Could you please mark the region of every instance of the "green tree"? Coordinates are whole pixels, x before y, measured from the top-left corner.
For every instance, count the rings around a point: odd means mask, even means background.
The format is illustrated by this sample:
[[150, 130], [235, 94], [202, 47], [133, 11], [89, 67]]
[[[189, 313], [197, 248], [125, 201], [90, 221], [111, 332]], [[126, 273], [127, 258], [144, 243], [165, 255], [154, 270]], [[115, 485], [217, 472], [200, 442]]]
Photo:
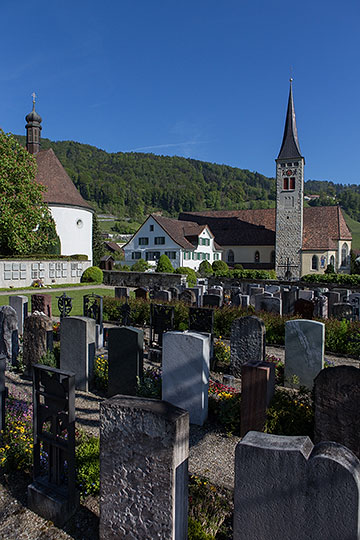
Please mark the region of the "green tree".
[[213, 275], [214, 273], [213, 269], [209, 261], [205, 260], [201, 262], [199, 266], [199, 272], [202, 277], [209, 277]]
[[0, 254], [5, 255], [23, 255], [37, 253], [47, 253], [56, 243], [57, 238], [55, 225], [48, 208], [43, 201], [43, 192], [47, 189], [35, 180], [36, 170], [36, 160], [26, 149], [21, 146], [11, 134], [5, 134], [0, 128]]
[[192, 268], [186, 267], [180, 267], [175, 270], [176, 275], [177, 274], [182, 274], [187, 276], [187, 282], [189, 287], [191, 287], [195, 286], [197, 282], [197, 278], [196, 273]]
[[212, 268], [216, 276], [227, 276], [229, 272], [229, 268], [226, 262], [221, 260], [217, 260], [212, 263]]
[[137, 272], [144, 272], [150, 268], [150, 266], [148, 262], [143, 259], [139, 259], [131, 268], [132, 271]]
[[101, 234], [101, 230], [99, 226], [97, 217], [96, 213], [93, 214], [92, 231], [92, 240], [93, 262], [94, 266], [99, 266], [101, 258], [104, 256], [105, 252], [104, 242]]
[[172, 265], [168, 256], [164, 254], [163, 253], [160, 257], [156, 268], [156, 272], [165, 273], [173, 273], [174, 269]]

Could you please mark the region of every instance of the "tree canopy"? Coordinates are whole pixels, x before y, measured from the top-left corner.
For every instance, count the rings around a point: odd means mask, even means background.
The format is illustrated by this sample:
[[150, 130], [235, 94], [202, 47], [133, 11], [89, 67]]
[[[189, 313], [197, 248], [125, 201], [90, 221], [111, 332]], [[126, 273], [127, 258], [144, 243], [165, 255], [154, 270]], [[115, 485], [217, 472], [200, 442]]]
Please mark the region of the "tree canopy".
[[46, 253], [55, 246], [57, 237], [55, 225], [48, 208], [44, 202], [42, 194], [45, 188], [35, 181], [36, 169], [36, 160], [26, 149], [21, 146], [11, 134], [5, 134], [0, 128], [0, 254], [5, 255], [24, 255], [38, 253]]

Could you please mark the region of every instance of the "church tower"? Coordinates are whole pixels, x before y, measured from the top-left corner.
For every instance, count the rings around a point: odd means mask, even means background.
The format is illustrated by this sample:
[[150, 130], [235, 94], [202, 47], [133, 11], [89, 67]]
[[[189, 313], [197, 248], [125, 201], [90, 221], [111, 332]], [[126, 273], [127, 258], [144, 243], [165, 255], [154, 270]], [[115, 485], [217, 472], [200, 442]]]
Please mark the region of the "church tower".
[[276, 221], [275, 270], [279, 279], [299, 279], [301, 275], [301, 255], [303, 231], [303, 206], [304, 184], [304, 170], [305, 160], [301, 155], [297, 132], [292, 89], [292, 79], [290, 79], [290, 87], [284, 134], [280, 151], [276, 163]]
[[42, 119], [39, 114], [35, 110], [35, 93], [32, 94], [33, 100], [33, 108], [31, 112], [25, 117], [26, 123], [26, 147], [29, 153], [33, 154], [37, 154], [40, 150], [40, 137], [42, 128], [41, 125]]

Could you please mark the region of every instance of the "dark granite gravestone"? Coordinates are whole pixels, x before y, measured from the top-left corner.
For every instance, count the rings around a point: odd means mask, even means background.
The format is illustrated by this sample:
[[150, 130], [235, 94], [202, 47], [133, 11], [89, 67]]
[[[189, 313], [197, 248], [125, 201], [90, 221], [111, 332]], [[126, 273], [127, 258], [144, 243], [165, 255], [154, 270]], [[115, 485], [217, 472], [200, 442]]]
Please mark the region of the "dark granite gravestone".
[[237, 295], [233, 295], [231, 301], [231, 305], [234, 306], [238, 307], [242, 305], [242, 295], [240, 294], [235, 294]]
[[124, 326], [129, 326], [131, 323], [131, 308], [127, 301], [121, 305], [120, 310], [120, 323]]
[[[33, 391], [34, 399], [33, 408], [34, 449], [33, 483], [28, 486], [28, 506], [31, 510], [60, 527], [73, 516], [79, 505], [79, 494], [76, 488], [75, 451], [75, 374], [41, 365], [34, 365], [33, 370]], [[47, 470], [44, 474], [43, 465], [43, 452], [47, 453]]]
[[281, 294], [282, 301], [283, 315], [293, 315], [294, 313], [295, 307], [295, 303], [298, 297], [298, 289], [296, 288], [293, 288], [289, 289], [282, 289]]
[[5, 423], [6, 398], [8, 394], [7, 388], [5, 385], [5, 381], [6, 359], [6, 355], [0, 353], [0, 431], [3, 432], [6, 426]]
[[125, 326], [117, 328], [109, 328], [108, 333], [108, 398], [118, 394], [136, 396], [137, 378], [142, 379], [143, 373], [143, 330]]
[[153, 295], [153, 299], [157, 301], [164, 302], [162, 301], [169, 302], [171, 301], [171, 295], [170, 291], [166, 290], [156, 290]]
[[51, 295], [47, 294], [32, 294], [31, 297], [31, 312], [33, 313], [36, 311], [43, 313], [47, 316], [51, 318], [52, 316], [52, 299]]
[[30, 376], [32, 365], [39, 363], [41, 359], [48, 351], [49, 341], [49, 335], [53, 333], [53, 329], [52, 320], [45, 315], [39, 312], [35, 312], [25, 319], [24, 323], [23, 344], [23, 362], [25, 366], [26, 372]]
[[353, 308], [353, 312], [354, 320], [357, 320], [357, 322], [360, 318], [360, 294], [358, 293], [354, 293], [349, 295], [349, 302], [352, 306]]
[[174, 316], [175, 310], [174, 306], [154, 304], [152, 303], [150, 306], [150, 345], [155, 343], [160, 346], [162, 345], [162, 341], [163, 333], [169, 330], [173, 330], [174, 326]]
[[118, 395], [100, 403], [100, 507], [99, 538], [104, 539], [183, 540], [187, 539], [188, 519], [188, 461], [189, 416], [187, 412], [163, 401], [157, 400]]
[[309, 437], [303, 436], [286, 437], [250, 431], [236, 447], [235, 460], [234, 521], [233, 540], [296, 540], [359, 540], [360, 490], [360, 462], [352, 452], [345, 447], [332, 442], [320, 443], [314, 447]]
[[134, 291], [136, 299], [149, 300], [149, 291], [145, 288], [140, 287], [140, 288], [135, 289]]
[[7, 364], [15, 366], [17, 365], [17, 358], [19, 351], [18, 328], [18, 324], [16, 311], [10, 306], [5, 305], [0, 307], [0, 354], [5, 354], [7, 358]]
[[[265, 292], [264, 295], [255, 295], [255, 310], [258, 311], [272, 312], [281, 315], [282, 313], [282, 307], [281, 298], [277, 297], [273, 297], [265, 296], [266, 294]], [[272, 293], [267, 293], [270, 294]]]
[[214, 309], [205, 308], [189, 307], [189, 330], [193, 331], [202, 332], [206, 333], [213, 334], [214, 318]]
[[266, 332], [264, 322], [259, 318], [255, 316], [246, 316], [235, 320], [232, 324], [231, 328], [230, 343], [231, 354], [230, 365], [230, 373], [236, 377], [241, 376], [241, 366], [246, 363], [257, 364], [264, 361], [265, 357]]
[[186, 289], [180, 293], [179, 296], [179, 301], [180, 301], [191, 306], [196, 306], [197, 302], [195, 292], [190, 290]]
[[222, 299], [220, 295], [214, 294], [204, 294], [203, 297], [203, 307], [220, 307], [222, 304]]
[[115, 298], [123, 298], [128, 299], [130, 295], [129, 292], [129, 288], [127, 287], [115, 287]]
[[334, 303], [332, 309], [332, 315], [335, 319], [342, 320], [344, 319], [348, 321], [352, 321], [353, 319], [353, 308], [351, 304], [347, 303]]
[[299, 315], [300, 316], [305, 319], [310, 320], [313, 318], [314, 308], [314, 302], [309, 300], [302, 299], [298, 299], [295, 303], [294, 308], [294, 313]]
[[360, 459], [360, 369], [353, 366], [342, 365], [337, 367], [323, 369], [316, 377], [314, 383], [314, 397], [315, 425], [314, 432], [315, 442], [331, 440], [346, 446]]

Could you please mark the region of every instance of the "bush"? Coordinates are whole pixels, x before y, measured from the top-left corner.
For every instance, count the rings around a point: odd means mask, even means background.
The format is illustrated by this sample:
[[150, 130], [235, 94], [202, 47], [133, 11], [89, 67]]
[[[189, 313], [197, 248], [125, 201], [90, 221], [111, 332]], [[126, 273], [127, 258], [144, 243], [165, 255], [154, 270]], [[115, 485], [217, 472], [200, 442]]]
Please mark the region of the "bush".
[[235, 269], [230, 272], [231, 277], [237, 279], [272, 279], [276, 279], [276, 274], [274, 270], [262, 270], [250, 269], [246, 270], [242, 269]]
[[40, 358], [39, 363], [40, 364], [55, 368], [58, 368], [59, 366], [56, 358], [54, 352], [48, 350], [45, 355], [44, 355]]
[[199, 272], [202, 277], [209, 277], [213, 275], [214, 273], [213, 269], [209, 261], [205, 260], [201, 262], [199, 266]]
[[303, 436], [307, 435], [313, 440], [314, 420], [314, 415], [313, 406], [309, 391], [302, 386], [298, 392], [287, 390], [280, 390], [276, 391], [268, 409], [266, 422], [264, 431], [267, 433], [290, 436]]
[[215, 275], [221, 277], [225, 277], [229, 275], [229, 268], [226, 262], [221, 260], [217, 260], [212, 263], [212, 268]]
[[197, 282], [197, 278], [196, 273], [192, 268], [186, 267], [180, 267], [175, 270], [176, 275], [177, 274], [181, 274], [186, 275], [188, 286], [191, 287], [195, 286]]
[[174, 269], [172, 265], [168, 256], [164, 254], [160, 256], [156, 269], [156, 272], [163, 273], [173, 273]]
[[139, 259], [131, 268], [131, 271], [138, 272], [144, 272], [150, 268], [150, 266], [148, 262], [143, 259]]
[[99, 441], [98, 437], [82, 434], [79, 442], [75, 449], [76, 455], [76, 464], [77, 482], [80, 492], [81, 497], [85, 497], [89, 495], [98, 495], [100, 488], [100, 463], [99, 458], [100, 452]]
[[336, 283], [346, 285], [360, 285], [360, 275], [356, 274], [343, 274], [335, 273], [333, 274], [308, 274], [301, 277], [301, 281], [308, 283]]
[[328, 264], [327, 267], [324, 272], [326, 274], [335, 274], [335, 269], [333, 264]]
[[96, 266], [92, 266], [92, 267], [87, 268], [83, 273], [81, 277], [81, 282], [84, 283], [84, 282], [89, 283], [102, 283], [103, 279], [103, 272], [100, 268]]
[[161, 370], [159, 369], [149, 367], [144, 371], [142, 379], [138, 379], [138, 382], [136, 394], [141, 397], [154, 398], [161, 399], [162, 379]]
[[94, 370], [93, 374], [94, 380], [94, 384], [97, 389], [104, 392], [107, 392], [108, 386], [108, 359], [103, 356], [105, 355], [101, 355], [96, 357], [94, 364]]

